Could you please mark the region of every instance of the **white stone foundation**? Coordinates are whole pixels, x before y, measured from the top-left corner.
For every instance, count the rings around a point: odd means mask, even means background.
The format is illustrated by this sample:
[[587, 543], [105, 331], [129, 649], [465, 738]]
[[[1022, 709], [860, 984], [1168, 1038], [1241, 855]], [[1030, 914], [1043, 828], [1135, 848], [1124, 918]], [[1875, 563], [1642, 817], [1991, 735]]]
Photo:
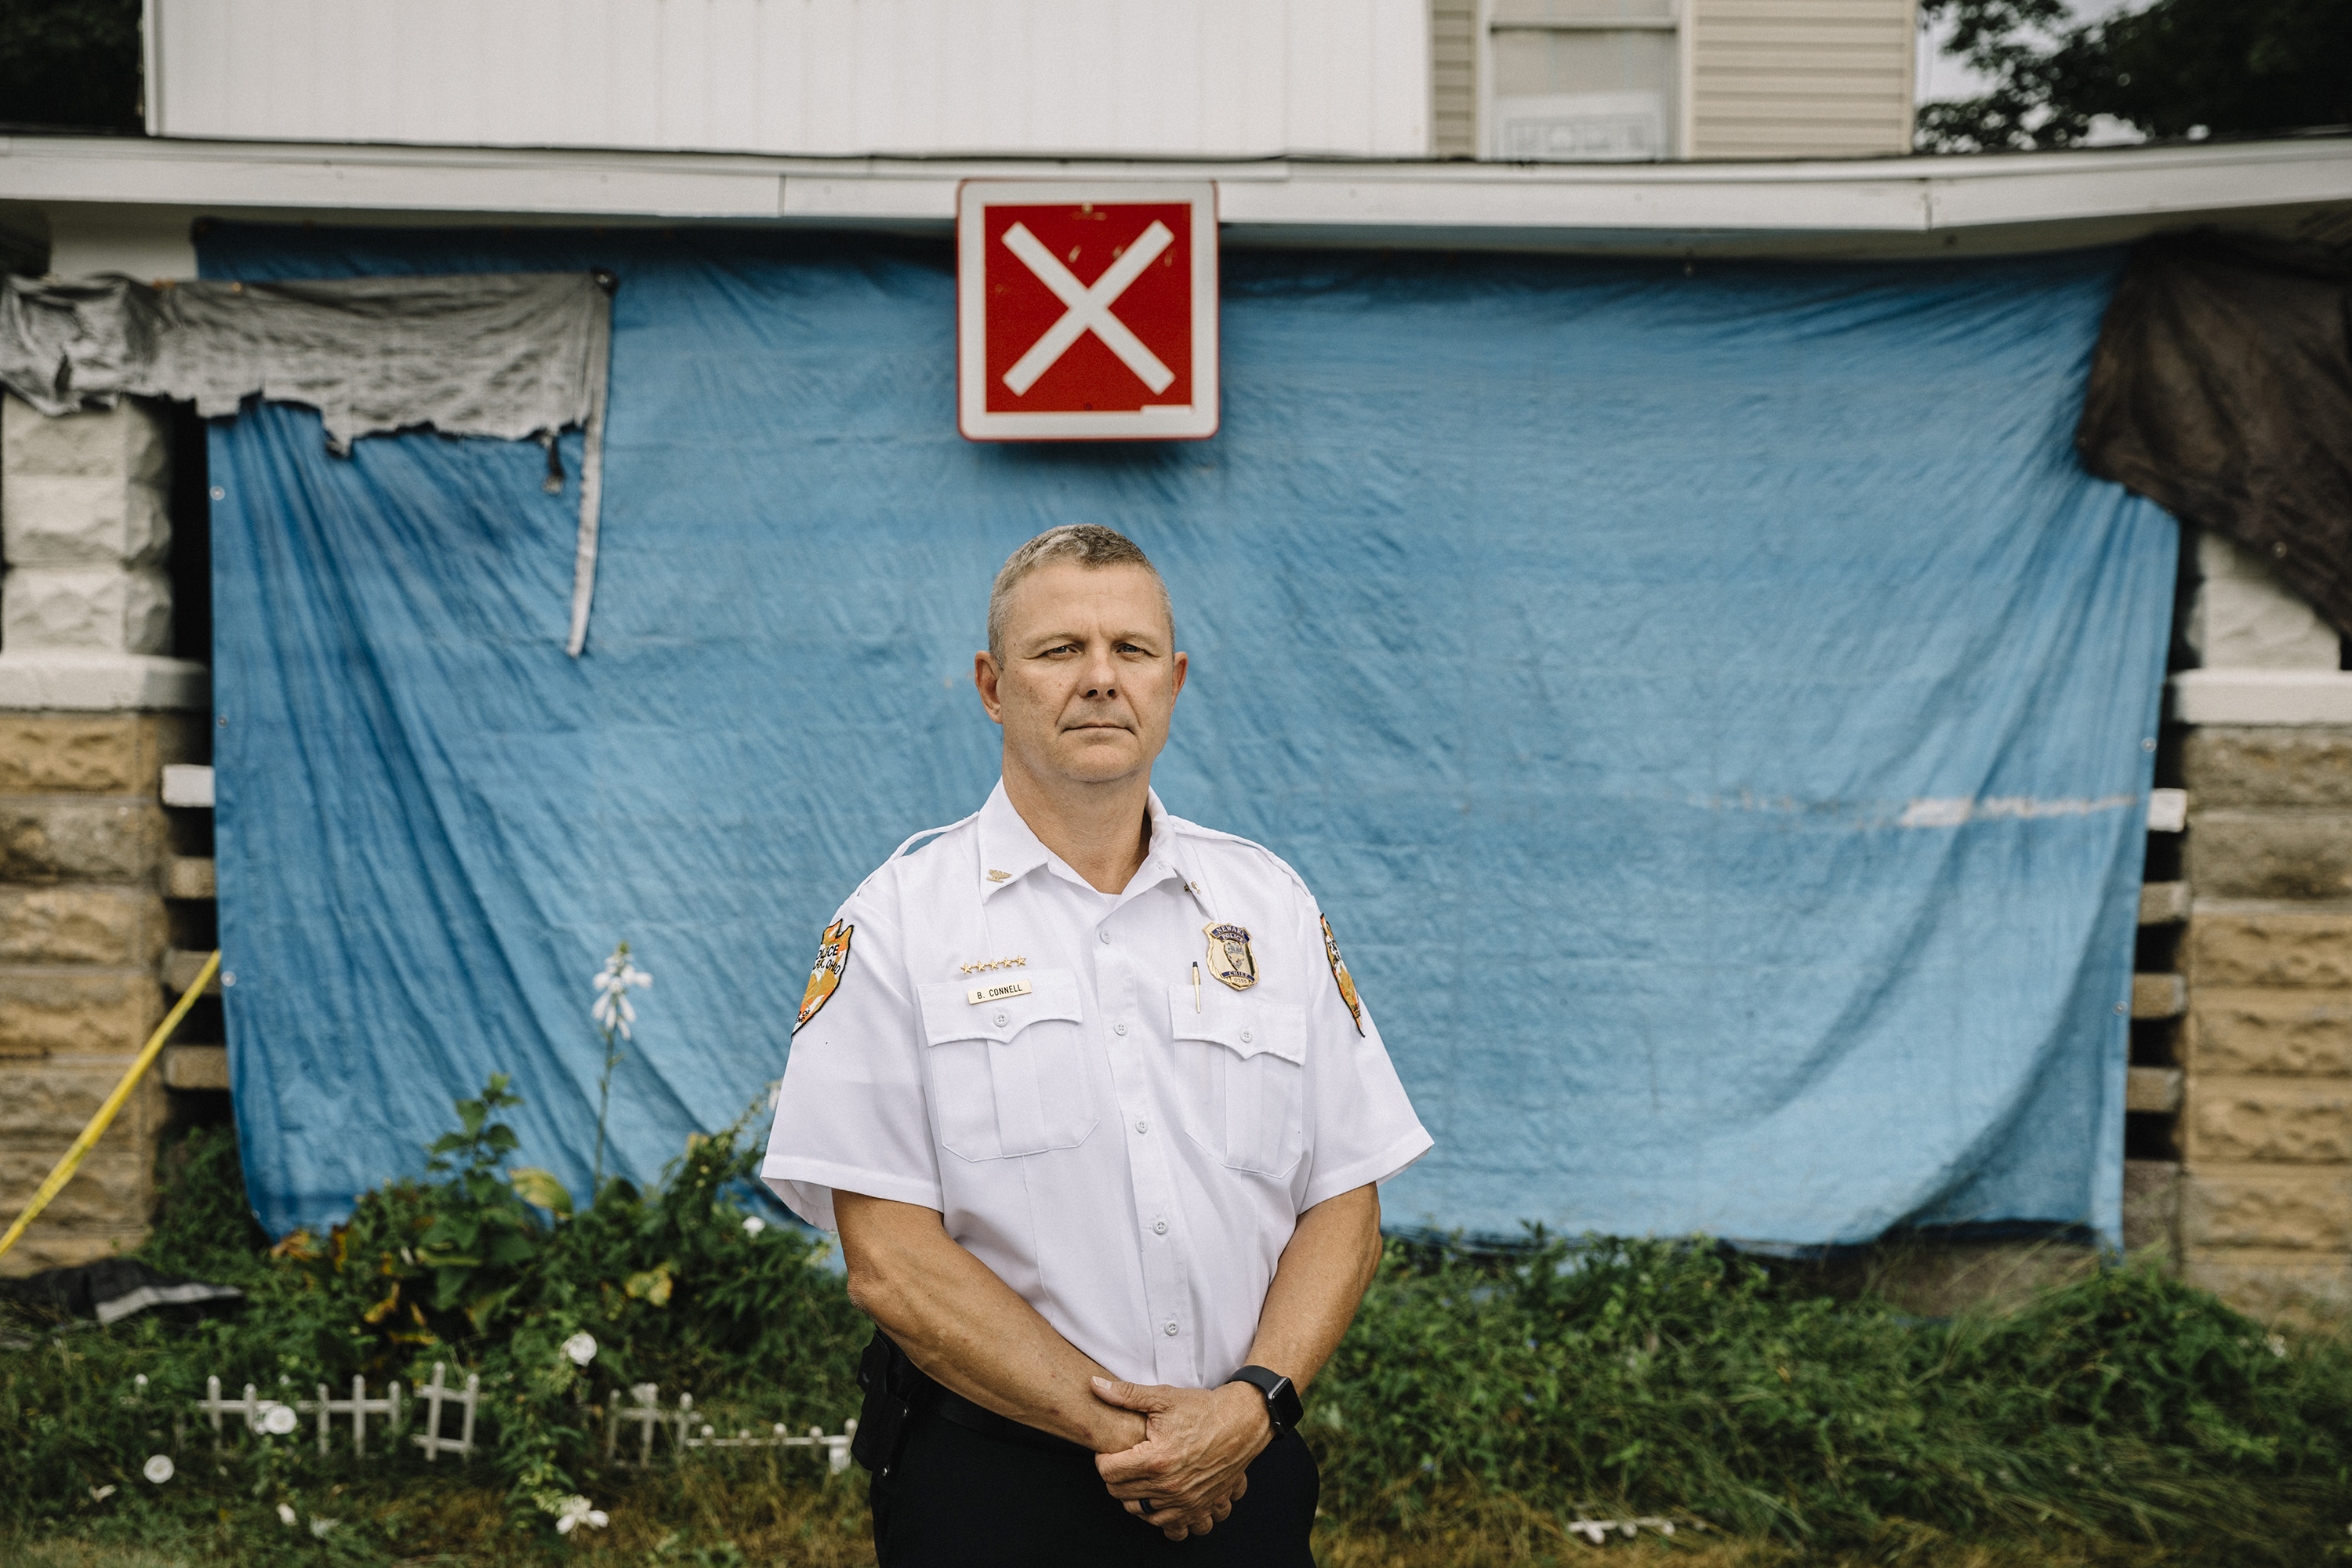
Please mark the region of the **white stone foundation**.
[[2197, 535], [2197, 564], [2201, 578], [2184, 630], [2203, 668], [2177, 673], [2169, 681], [2169, 714], [2176, 722], [2195, 725], [2352, 725], [2352, 673], [2342, 670], [2338, 632], [2312, 608], [2281, 585], [2268, 563], [2218, 535]]
[[143, 710], [203, 707], [209, 701], [205, 667], [168, 657], [172, 643], [172, 592], [163, 568], [171, 544], [169, 431], [157, 413], [128, 400], [117, 408], [47, 419], [15, 397], [0, 405], [0, 552], [8, 568], [0, 588], [0, 710]]

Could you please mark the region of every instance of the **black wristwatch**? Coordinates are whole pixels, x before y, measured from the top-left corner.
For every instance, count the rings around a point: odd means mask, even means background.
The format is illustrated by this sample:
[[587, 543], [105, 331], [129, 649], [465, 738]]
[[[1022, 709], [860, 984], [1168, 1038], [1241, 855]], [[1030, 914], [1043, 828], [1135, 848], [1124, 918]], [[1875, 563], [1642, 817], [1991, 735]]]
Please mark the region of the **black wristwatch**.
[[1303, 1415], [1303, 1403], [1289, 1379], [1266, 1368], [1252, 1364], [1237, 1369], [1227, 1381], [1249, 1383], [1263, 1394], [1274, 1436], [1277, 1438], [1286, 1431], [1296, 1427]]

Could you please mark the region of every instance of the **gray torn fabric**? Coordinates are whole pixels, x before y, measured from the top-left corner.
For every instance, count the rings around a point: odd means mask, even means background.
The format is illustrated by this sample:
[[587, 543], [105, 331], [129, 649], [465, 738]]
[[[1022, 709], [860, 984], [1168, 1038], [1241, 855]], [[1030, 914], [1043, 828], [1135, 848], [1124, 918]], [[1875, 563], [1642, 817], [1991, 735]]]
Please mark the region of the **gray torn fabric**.
[[583, 651], [593, 586], [601, 490], [601, 453], [610, 356], [612, 278], [601, 273], [509, 274], [253, 283], [203, 281], [152, 286], [121, 276], [69, 280], [6, 278], [0, 290], [0, 385], [51, 416], [137, 395], [193, 401], [200, 416], [233, 416], [247, 396], [313, 407], [320, 414], [331, 450], [346, 455], [356, 438], [425, 426], [446, 435], [549, 439], [568, 427], [584, 432], [573, 601], [566, 651]]

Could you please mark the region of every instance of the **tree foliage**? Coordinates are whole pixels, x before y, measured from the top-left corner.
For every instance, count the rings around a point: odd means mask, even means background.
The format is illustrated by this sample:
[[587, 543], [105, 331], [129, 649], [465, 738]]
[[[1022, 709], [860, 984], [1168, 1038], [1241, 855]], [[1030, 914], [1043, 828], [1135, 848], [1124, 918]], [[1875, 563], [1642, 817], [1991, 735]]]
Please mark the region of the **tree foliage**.
[[2073, 24], [2064, 0], [1921, 0], [1922, 22], [1950, 24], [1949, 51], [1991, 79], [1992, 89], [1977, 99], [1921, 105], [1916, 137], [1922, 151], [1957, 152], [2063, 147], [2082, 142], [2096, 116], [2111, 116], [2153, 137], [2268, 132], [2352, 122], [2352, 0], [2158, 0], [2141, 9], [2086, 24]]
[[141, 0], [0, 0], [0, 124], [62, 130], [137, 132], [142, 128]]

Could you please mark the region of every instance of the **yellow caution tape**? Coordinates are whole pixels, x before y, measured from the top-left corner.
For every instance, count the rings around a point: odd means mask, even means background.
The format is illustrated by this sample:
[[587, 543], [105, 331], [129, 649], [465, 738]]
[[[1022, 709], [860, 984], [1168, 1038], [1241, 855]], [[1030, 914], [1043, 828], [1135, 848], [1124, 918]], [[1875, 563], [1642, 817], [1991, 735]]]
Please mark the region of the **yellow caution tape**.
[[130, 1068], [1, 1239], [0, 1255], [5, 1255], [45, 1208], [70, 1181], [89, 1152], [100, 1141], [124, 1103], [191, 1007], [219, 970], [222, 955], [217, 950], [211, 953], [194, 980], [145, 1044]]

